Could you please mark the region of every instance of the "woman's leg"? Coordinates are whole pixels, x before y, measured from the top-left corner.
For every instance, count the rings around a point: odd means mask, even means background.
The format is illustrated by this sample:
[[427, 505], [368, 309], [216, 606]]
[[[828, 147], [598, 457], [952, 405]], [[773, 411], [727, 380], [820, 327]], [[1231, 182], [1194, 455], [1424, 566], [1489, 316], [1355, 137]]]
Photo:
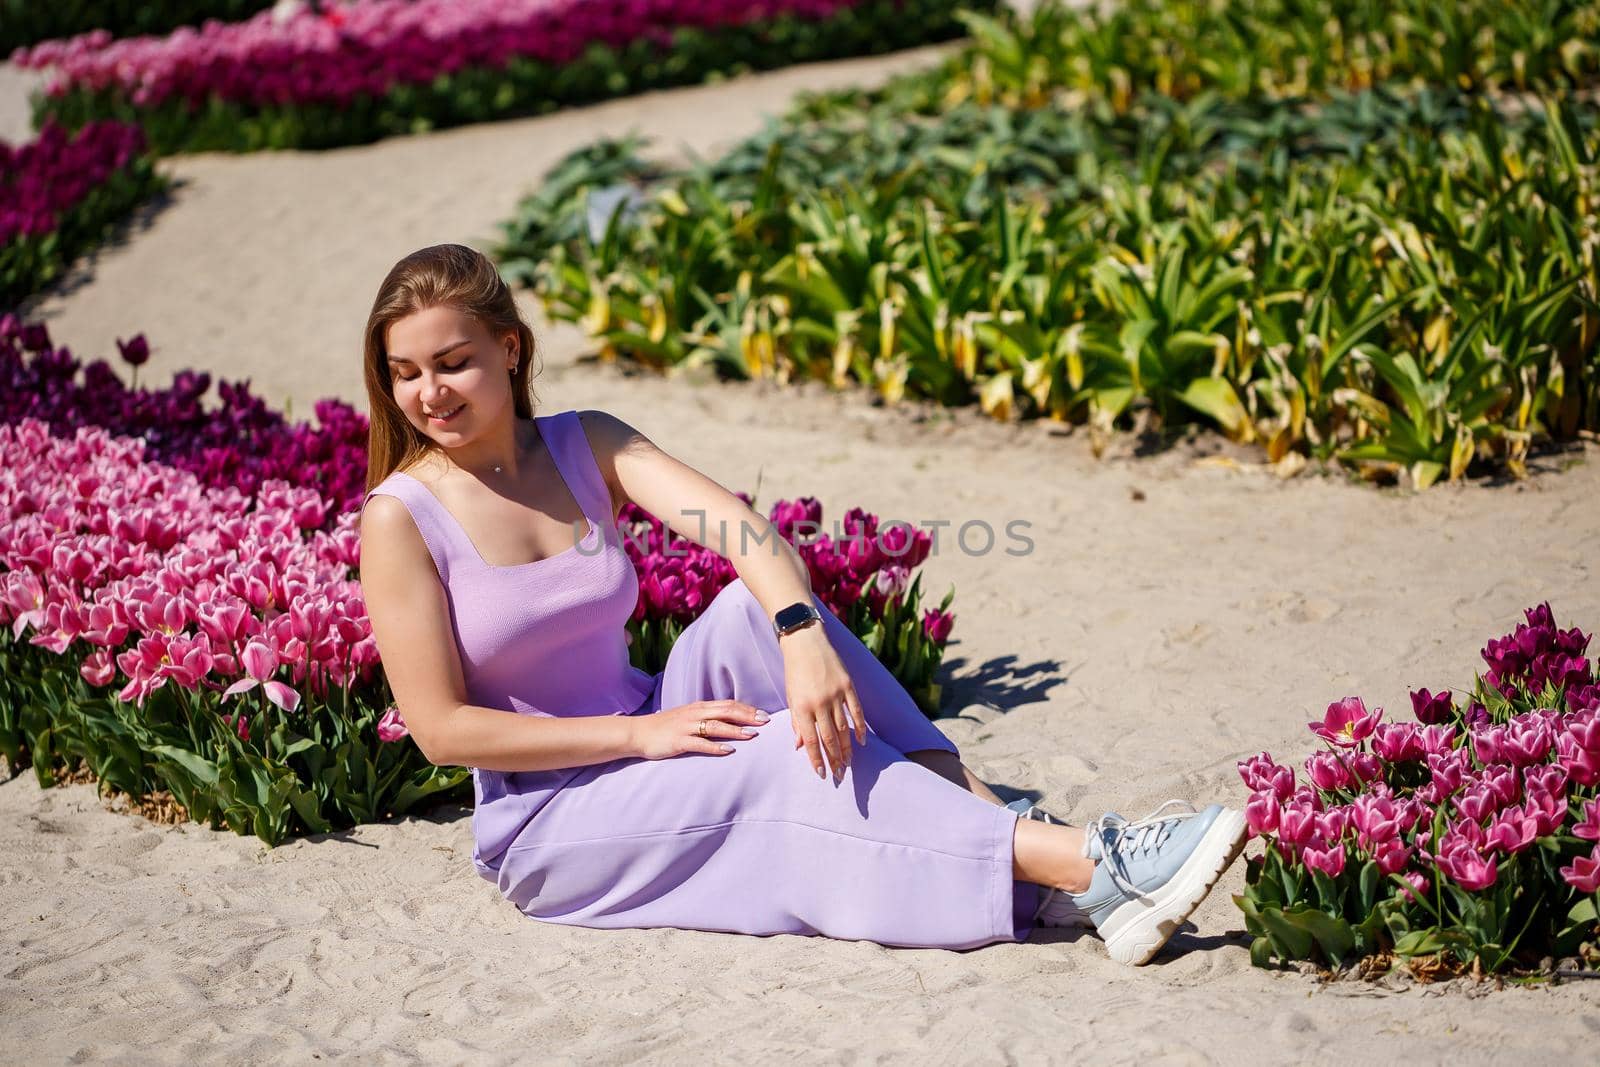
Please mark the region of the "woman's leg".
[[988, 802], [1001, 807], [1006, 803], [953, 754], [942, 750], [933, 749], [908, 752], [904, 754], [910, 759]]
[[[705, 641], [707, 625], [719, 635], [709, 656], [693, 652], [684, 659], [695, 662], [697, 678], [672, 680], [690, 683], [668, 697], [673, 700], [694, 694], [732, 696], [771, 710], [787, 705], [781, 649], [765, 612], [741, 578], [720, 591], [706, 611], [680, 638], [689, 647]], [[813, 597], [831, 642], [854, 682], [870, 730], [889, 742], [911, 761], [993, 805], [1003, 807], [1005, 803], [961, 762], [957, 747], [927, 719], [901, 684], [820, 599]], [[1013, 869], [1017, 880], [1078, 892], [1087, 887], [1094, 863], [1082, 856], [1084, 836], [1079, 828], [1019, 818], [1014, 839]], [[749, 644], [728, 639], [729, 612], [743, 620], [733, 625], [749, 634]]]

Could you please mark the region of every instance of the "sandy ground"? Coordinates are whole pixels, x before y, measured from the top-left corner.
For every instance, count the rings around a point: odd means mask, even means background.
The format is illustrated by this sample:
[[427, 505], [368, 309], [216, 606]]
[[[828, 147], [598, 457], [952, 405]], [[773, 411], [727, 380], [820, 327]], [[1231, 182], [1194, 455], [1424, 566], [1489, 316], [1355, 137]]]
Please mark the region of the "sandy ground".
[[[265, 849], [256, 841], [104, 811], [89, 785], [40, 792], [30, 773], [0, 785], [0, 1031], [9, 1057], [55, 1062], [304, 1061], [348, 1055], [372, 1062], [750, 1062], [773, 1056], [849, 1062], [1121, 1062], [1568, 1061], [1596, 1040], [1598, 983], [1495, 992], [1466, 984], [1392, 988], [1252, 969], [1232, 895], [1243, 887], [1239, 864], [1154, 965], [1134, 971], [1110, 963], [1097, 942], [1042, 930], [1028, 942], [957, 953], [785, 936], [762, 938], [679, 930], [599, 931], [548, 926], [523, 917], [471, 872], [468, 812], [459, 808]], [[1469, 686], [1483, 640], [1512, 628], [1523, 607], [1549, 598], [1561, 623], [1600, 626], [1600, 590], [1591, 571], [1600, 488], [1596, 448], [1548, 462], [1526, 484], [1441, 487], [1419, 496], [1354, 486], [1337, 476], [1279, 480], [1256, 465], [1206, 458], [1207, 441], [1135, 458], [1124, 441], [1106, 461], [1057, 426], [998, 426], [970, 412], [875, 408], [863, 395], [671, 381], [581, 360], [583, 341], [568, 329], [544, 329], [543, 407], [611, 410], [727, 486], [774, 498], [814, 493], [835, 518], [852, 504], [913, 522], [952, 521], [925, 573], [935, 598], [954, 583], [957, 624], [946, 662], [947, 733], [1003, 796], [1028, 795], [1077, 822], [1111, 808], [1136, 814], [1172, 796], [1243, 803], [1234, 761], [1265, 748], [1289, 758], [1312, 750], [1304, 722], [1347, 693], [1408, 714], [1407, 687]], [[484, 239], [547, 165], [584, 140], [634, 127], [704, 152], [744, 133], [801, 87], [867, 81], [934, 54], [821, 65], [565, 113], [320, 154], [187, 157], [164, 164], [180, 183], [173, 197], [37, 304], [58, 338], [82, 355], [111, 354], [115, 338], [144, 330], [155, 344], [154, 379], [186, 366], [253, 380], [274, 401], [337, 395], [361, 404], [358, 336], [377, 284], [395, 258], [425, 243]], [[948, 530], [977, 519], [1003, 532], [994, 549], [951, 544]], [[1006, 555], [1009, 521], [1027, 521], [1032, 552]]]

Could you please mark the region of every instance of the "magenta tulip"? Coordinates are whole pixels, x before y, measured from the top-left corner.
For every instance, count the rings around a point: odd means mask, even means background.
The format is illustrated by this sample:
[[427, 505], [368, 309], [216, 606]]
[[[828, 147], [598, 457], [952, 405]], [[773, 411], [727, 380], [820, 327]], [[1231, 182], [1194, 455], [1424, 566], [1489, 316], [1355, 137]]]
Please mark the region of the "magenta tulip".
[[1360, 698], [1352, 696], [1329, 705], [1322, 721], [1308, 723], [1308, 728], [1329, 743], [1339, 747], [1355, 747], [1374, 732], [1382, 713], [1382, 708], [1369, 712]]

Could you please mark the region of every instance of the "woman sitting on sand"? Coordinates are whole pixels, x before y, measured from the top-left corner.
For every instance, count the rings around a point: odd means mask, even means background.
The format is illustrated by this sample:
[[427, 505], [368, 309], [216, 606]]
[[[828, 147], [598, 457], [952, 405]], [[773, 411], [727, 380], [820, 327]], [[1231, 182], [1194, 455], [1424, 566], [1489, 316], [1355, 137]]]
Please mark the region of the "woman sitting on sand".
[[[531, 383], [534, 340], [492, 262], [462, 245], [437, 245], [405, 257], [382, 282], [366, 327], [364, 363], [371, 418], [369, 492], [361, 522], [361, 584], [386, 673], [412, 738], [432, 763], [474, 768], [473, 865], [525, 914], [547, 922], [603, 928], [671, 927], [756, 934], [795, 933], [951, 950], [1026, 938], [1034, 924], [1093, 926], [1118, 961], [1147, 962], [1197, 906], [1244, 844], [1243, 816], [1215, 805], [1128, 821], [1109, 813], [1084, 830], [1005, 804], [960, 761], [957, 747], [932, 725], [890, 673], [811, 592], [806, 565], [763, 517], [715, 482], [663, 452], [625, 423], [598, 410], [534, 416]], [[629, 665], [625, 632], [639, 589], [614, 516], [629, 500], [733, 563], [739, 575], [677, 639], [664, 670], [653, 676]]]

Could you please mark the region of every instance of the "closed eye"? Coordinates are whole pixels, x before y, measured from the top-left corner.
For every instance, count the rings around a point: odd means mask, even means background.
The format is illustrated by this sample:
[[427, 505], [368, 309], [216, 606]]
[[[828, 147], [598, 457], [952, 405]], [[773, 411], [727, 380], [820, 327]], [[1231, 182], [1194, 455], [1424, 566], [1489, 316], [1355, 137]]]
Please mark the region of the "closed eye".
[[[470, 360], [465, 358], [453, 364], [440, 364], [440, 369], [448, 371], [458, 370], [464, 367]], [[401, 374], [397, 377], [402, 381], [413, 381], [421, 376], [417, 375], [408, 376]]]

